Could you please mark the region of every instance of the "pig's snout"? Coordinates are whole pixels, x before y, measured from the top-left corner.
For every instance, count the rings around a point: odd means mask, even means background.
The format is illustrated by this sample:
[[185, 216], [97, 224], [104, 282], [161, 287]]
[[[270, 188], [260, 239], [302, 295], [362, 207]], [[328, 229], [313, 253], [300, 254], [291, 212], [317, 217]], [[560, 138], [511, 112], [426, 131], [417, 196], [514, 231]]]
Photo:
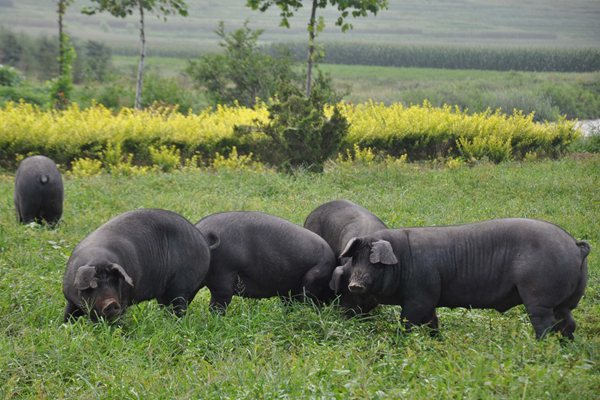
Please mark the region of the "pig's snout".
[[348, 288], [351, 293], [358, 294], [362, 294], [366, 292], [366, 287], [363, 285], [357, 282], [350, 282]]
[[101, 309], [101, 315], [107, 319], [111, 319], [116, 317], [121, 314], [122, 309], [121, 306], [118, 301], [114, 300], [115, 299], [111, 299], [104, 302]]

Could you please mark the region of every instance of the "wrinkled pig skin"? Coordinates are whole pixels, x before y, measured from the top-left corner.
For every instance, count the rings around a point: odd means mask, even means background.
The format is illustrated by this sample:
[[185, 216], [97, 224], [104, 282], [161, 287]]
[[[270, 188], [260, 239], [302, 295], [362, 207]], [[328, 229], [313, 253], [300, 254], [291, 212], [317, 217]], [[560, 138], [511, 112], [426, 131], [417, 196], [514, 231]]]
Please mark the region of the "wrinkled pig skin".
[[408, 326], [428, 324], [435, 331], [438, 325], [435, 307], [491, 308], [502, 312], [524, 303], [538, 339], [544, 337], [549, 331], [555, 331], [572, 340], [576, 324], [571, 313], [583, 295], [587, 280], [587, 256], [591, 249], [586, 241], [578, 241], [560, 227], [544, 221], [527, 219], [499, 219], [472, 224], [440, 227], [411, 228], [379, 231], [373, 234], [351, 239], [342, 253], [342, 257], [351, 257], [349, 291], [357, 295], [375, 295], [382, 304], [397, 304], [402, 306], [402, 318]]

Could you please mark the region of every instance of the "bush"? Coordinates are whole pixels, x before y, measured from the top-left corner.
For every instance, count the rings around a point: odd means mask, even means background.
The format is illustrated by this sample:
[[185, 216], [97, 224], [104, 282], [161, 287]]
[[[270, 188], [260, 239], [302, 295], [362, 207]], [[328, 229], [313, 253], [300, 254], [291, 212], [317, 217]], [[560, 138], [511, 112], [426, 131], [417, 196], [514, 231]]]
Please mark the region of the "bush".
[[102, 170], [102, 163], [98, 160], [87, 158], [76, 158], [71, 165], [71, 175], [78, 177], [84, 177], [95, 176], [101, 174]]
[[308, 98], [295, 86], [287, 85], [279, 93], [277, 98], [271, 100], [267, 108], [269, 115], [268, 123], [260, 122], [256, 125], [257, 130], [265, 134], [269, 138], [264, 144], [269, 151], [263, 151], [261, 155], [264, 160], [283, 169], [288, 172], [300, 167], [310, 171], [322, 172], [325, 161], [337, 153], [348, 131], [348, 121], [341, 113], [337, 106], [332, 107], [326, 115], [326, 97], [331, 95], [331, 88], [322, 80], [318, 80]]
[[150, 146], [149, 149], [150, 157], [152, 164], [156, 166], [164, 172], [169, 172], [179, 167], [181, 163], [181, 158], [180, 151], [174, 146], [167, 146], [163, 145], [157, 148]]
[[261, 163], [257, 162], [252, 159], [254, 153], [250, 153], [247, 155], [239, 155], [236, 146], [234, 146], [227, 157], [224, 156], [217, 152], [214, 159], [211, 164], [211, 167], [217, 170], [223, 169], [230, 170], [252, 170], [259, 171], [264, 169]]
[[22, 74], [18, 70], [14, 68], [9, 66], [5, 66], [0, 64], [0, 86], [14, 87], [22, 83], [24, 79]]
[[600, 153], [600, 127], [596, 126], [592, 128], [590, 134], [586, 136], [579, 137], [573, 144], [570, 148], [570, 150], [575, 152], [596, 153]]
[[185, 114], [191, 110], [198, 112], [207, 105], [195, 96], [195, 91], [187, 90], [177, 77], [162, 77], [156, 73], [150, 72], [145, 75], [144, 80], [143, 98], [142, 107], [171, 106], [176, 106], [178, 110]]
[[206, 89], [208, 98], [213, 105], [222, 104], [232, 105], [237, 104], [249, 107], [253, 107], [258, 99], [266, 100], [275, 95], [278, 86], [283, 83], [298, 82], [299, 78], [293, 68], [293, 64], [290, 58], [280, 54], [274, 57], [265, 54], [259, 51], [257, 42], [263, 30], [253, 31], [247, 27], [248, 22], [241, 28], [229, 34], [225, 33], [224, 25], [222, 21], [215, 33], [223, 40], [220, 44], [225, 50], [225, 54], [211, 55], [205, 56], [196, 61], [190, 61], [186, 72], [198, 86]]
[[[428, 103], [407, 107], [401, 104], [384, 105], [371, 102], [355, 105], [340, 103], [336, 107], [322, 106], [323, 100], [306, 99], [296, 90], [295, 94], [275, 101], [268, 107], [261, 104], [252, 109], [241, 107], [219, 107], [196, 114], [183, 115], [170, 108], [157, 108], [146, 110], [121, 109], [117, 114], [100, 105], [81, 110], [76, 104], [62, 111], [46, 111], [27, 103], [8, 103], [0, 108], [0, 166], [15, 168], [15, 154], [41, 153], [50, 157], [60, 164], [68, 165], [78, 158], [100, 158], [107, 170], [123, 164], [142, 166], [154, 165], [148, 147], [164, 146], [179, 149], [182, 160], [194, 156], [204, 161], [213, 159], [215, 153], [229, 154], [234, 145], [239, 154], [253, 153], [259, 161], [292, 165], [319, 166], [326, 159], [346, 149], [353, 150], [355, 144], [362, 150], [369, 148], [375, 153], [397, 157], [407, 155], [410, 160], [448, 158], [474, 154], [499, 161], [508, 158], [523, 159], [527, 153], [536, 153], [538, 157], [557, 157], [564, 153], [578, 136], [573, 122], [562, 119], [552, 123], [535, 123], [532, 115], [516, 112], [510, 115], [489, 111], [471, 114], [449, 106], [435, 107]], [[348, 132], [345, 137], [339, 129], [349, 125]], [[272, 147], [277, 139], [281, 145], [276, 150]], [[256, 128], [264, 127], [273, 137]], [[477, 147], [485, 149], [478, 153], [474, 152]], [[321, 92], [316, 90], [312, 93], [316, 96]]]
[[38, 106], [42, 106], [48, 103], [48, 99], [49, 97], [47, 89], [43, 87], [36, 87], [26, 84], [12, 87], [10, 86], [0, 86], [0, 107], [6, 103], [11, 102], [16, 103], [23, 102]]
[[547, 85], [542, 89], [545, 96], [549, 98], [552, 105], [560, 110], [560, 114], [565, 115], [570, 119], [586, 119], [592, 117], [594, 118], [598, 116], [598, 110], [600, 110], [600, 82], [596, 81], [591, 83], [582, 83], [570, 85], [566, 84], [557, 84]]

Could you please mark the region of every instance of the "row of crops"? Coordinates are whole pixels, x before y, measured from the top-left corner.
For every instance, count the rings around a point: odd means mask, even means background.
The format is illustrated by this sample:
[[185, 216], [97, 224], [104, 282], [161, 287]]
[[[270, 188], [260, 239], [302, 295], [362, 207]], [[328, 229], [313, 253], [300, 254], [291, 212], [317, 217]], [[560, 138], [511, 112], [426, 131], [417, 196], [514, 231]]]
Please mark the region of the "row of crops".
[[[324, 62], [333, 64], [390, 66], [391, 67], [409, 67], [455, 69], [474, 69], [506, 71], [510, 70], [525, 71], [587, 72], [600, 70], [600, 49], [568, 48], [509, 48], [487, 47], [429, 46], [404, 46], [380, 44], [356, 43], [331, 42], [323, 45], [324, 49]], [[303, 60], [306, 56], [306, 43], [291, 43], [286, 45], [294, 59]], [[280, 46], [275, 46], [266, 49], [271, 53], [276, 52]]]

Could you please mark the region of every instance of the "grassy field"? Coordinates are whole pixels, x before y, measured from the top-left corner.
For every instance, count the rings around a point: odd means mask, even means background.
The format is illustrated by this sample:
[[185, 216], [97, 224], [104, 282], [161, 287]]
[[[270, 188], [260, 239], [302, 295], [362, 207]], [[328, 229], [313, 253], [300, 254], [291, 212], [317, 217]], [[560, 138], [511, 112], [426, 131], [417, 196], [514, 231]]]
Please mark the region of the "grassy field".
[[[0, 174], [0, 398], [413, 398], [417, 399], [554, 398], [596, 399], [600, 388], [600, 200], [600, 158], [596, 155], [544, 162], [484, 164], [471, 168], [441, 169], [410, 164], [400, 167], [331, 167], [324, 175], [299, 174], [293, 177], [267, 172], [191, 172], [132, 177], [105, 176], [65, 180], [66, 197], [64, 220], [56, 230], [16, 225], [12, 200], [13, 176]], [[575, 342], [561, 345], [555, 336], [538, 343], [522, 306], [503, 314], [492, 311], [440, 309], [441, 339], [433, 339], [422, 330], [408, 334], [400, 330], [398, 307], [383, 306], [366, 319], [344, 319], [333, 306], [318, 310], [309, 305], [284, 306], [277, 300], [234, 299], [226, 317], [208, 313], [208, 293], [204, 288], [191, 305], [188, 315], [180, 321], [159, 309], [154, 301], [130, 308], [119, 325], [93, 324], [85, 320], [66, 325], [61, 323], [64, 301], [61, 291], [62, 274], [70, 251], [85, 235], [116, 214], [138, 207], [157, 207], [175, 210], [194, 222], [204, 215], [224, 210], [263, 210], [301, 224], [308, 213], [318, 205], [334, 198], [348, 198], [369, 208], [392, 227], [451, 224], [508, 216], [540, 218], [559, 224], [579, 239], [588, 240], [593, 248], [589, 258], [590, 278], [586, 295], [573, 315], [578, 323]]]
[[[389, 104], [396, 102], [402, 102], [406, 104], [420, 104], [426, 99], [435, 105], [452, 104], [476, 112], [483, 111], [489, 107], [511, 113], [514, 108], [521, 109], [527, 114], [534, 111], [539, 120], [555, 120], [561, 113], [570, 118], [591, 119], [598, 117], [600, 102], [600, 72], [580, 73], [497, 71], [471, 70], [456, 70], [425, 68], [402, 68], [371, 66], [320, 64], [319, 68], [331, 75], [335, 84], [340, 90], [350, 92], [344, 99], [354, 103], [360, 103], [372, 100]], [[187, 64], [187, 58], [169, 57], [148, 57], [147, 64], [151, 72], [166, 77], [179, 77], [185, 87], [190, 88], [192, 84], [183, 74]], [[136, 72], [138, 58], [133, 56], [113, 56], [114, 67], [134, 79]]]
[[[333, 6], [318, 12], [325, 18], [326, 28], [319, 40], [382, 43], [425, 44], [450, 44], [492, 46], [548, 47], [598, 47], [600, 32], [597, 22], [599, 8], [596, 0], [529, 0], [525, 2], [518, 0], [495, 1], [483, 0], [457, 1], [437, 0], [390, 1], [389, 9], [381, 12], [375, 17], [360, 18], [353, 21], [355, 30], [344, 34], [333, 24], [339, 13]], [[247, 18], [251, 27], [265, 29], [263, 40], [267, 42], [306, 41], [306, 27], [310, 10], [305, 6], [291, 21], [291, 29], [279, 28], [279, 14], [276, 7], [264, 14], [247, 8], [244, 0], [189, 0], [189, 17], [170, 16], [166, 23], [154, 17], [147, 17], [147, 33], [149, 50], [169, 54], [196, 54], [204, 50], [217, 48], [214, 31], [219, 20], [223, 20], [229, 28], [239, 28]], [[80, 13], [81, 8], [90, 2], [78, 1], [69, 7], [65, 20], [67, 32], [76, 38], [99, 40], [108, 43], [113, 49], [133, 54], [138, 50], [137, 14], [123, 19], [112, 17], [107, 13], [89, 17]], [[36, 0], [0, 0], [0, 24], [8, 28], [36, 35], [57, 35], [55, 3]]]

